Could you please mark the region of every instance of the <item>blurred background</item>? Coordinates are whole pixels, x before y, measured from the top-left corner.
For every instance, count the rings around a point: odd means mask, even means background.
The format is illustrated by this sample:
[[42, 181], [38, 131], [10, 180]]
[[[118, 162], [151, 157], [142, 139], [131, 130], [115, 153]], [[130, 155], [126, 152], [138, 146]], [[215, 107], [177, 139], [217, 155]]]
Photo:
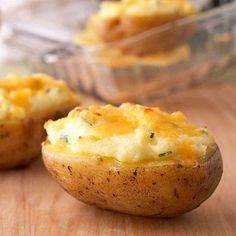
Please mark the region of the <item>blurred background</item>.
[[[17, 74], [46, 73], [57, 79], [62, 79], [81, 95], [81, 106], [110, 103], [117, 104], [128, 101], [144, 104], [148, 106], [157, 106], [168, 112], [182, 111], [190, 121], [198, 127], [207, 127], [213, 135], [221, 151], [224, 161], [224, 171], [222, 180], [216, 192], [208, 202], [187, 216], [160, 221], [154, 218], [142, 218], [122, 215], [87, 207], [81, 203], [77, 205], [75, 200], [63, 193], [54, 182], [50, 180], [40, 159], [27, 168], [1, 172], [0, 180], [2, 208], [0, 235], [68, 235], [68, 231], [75, 235], [93, 235], [93, 231], [98, 235], [137, 235], [165, 235], [236, 235], [236, 218], [235, 197], [236, 161], [235, 157], [236, 135], [236, 2], [228, 0], [133, 0], [112, 1], [82, 0], [0, 0], [0, 78], [4, 78], [7, 74]], [[186, 184], [193, 184], [187, 180]]]
[[[41, 0], [17, 0], [7, 1], [1, 0], [0, 71], [0, 76], [3, 77], [10, 73], [25, 74], [37, 72], [42, 72], [67, 81], [71, 87], [83, 94], [97, 98], [104, 101], [116, 104], [126, 101], [132, 101], [143, 102], [150, 98], [156, 98], [209, 81], [227, 81], [234, 84], [236, 44], [236, 5], [234, 1], [212, 1], [208, 0], [176, 1], [142, 1], [138, 0], [134, 1], [124, 0], [120, 3], [116, 0], [109, 4], [96, 0], [53, 0], [49, 1]], [[117, 16], [119, 7], [115, 4], [125, 5], [122, 7], [134, 7], [128, 17]], [[150, 2], [159, 2], [161, 11], [158, 13], [149, 9]], [[135, 85], [135, 89], [130, 88]]]

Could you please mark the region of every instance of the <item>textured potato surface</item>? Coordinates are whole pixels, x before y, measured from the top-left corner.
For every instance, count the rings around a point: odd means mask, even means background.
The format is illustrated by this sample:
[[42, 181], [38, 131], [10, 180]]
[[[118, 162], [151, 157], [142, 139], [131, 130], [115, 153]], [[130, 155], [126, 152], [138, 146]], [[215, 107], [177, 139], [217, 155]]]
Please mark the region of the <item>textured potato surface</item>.
[[41, 144], [45, 139], [46, 134], [43, 128], [45, 121], [49, 119], [56, 119], [65, 116], [72, 107], [69, 107], [57, 112], [56, 110], [54, 114], [48, 114], [48, 116], [36, 118], [28, 118], [21, 120], [9, 122], [0, 123], [0, 169], [5, 169], [24, 166], [30, 163], [40, 155], [41, 151]]
[[46, 75], [36, 74], [37, 75], [21, 76], [11, 75], [4, 79], [0, 80], [0, 107], [1, 111], [0, 118], [0, 169], [11, 168], [26, 165], [37, 157], [40, 153], [41, 147], [41, 143], [45, 138], [46, 135], [42, 125], [49, 119], [57, 119], [65, 115], [73, 108], [79, 104], [79, 97], [74, 93], [62, 82], [56, 81]]
[[104, 208], [137, 215], [167, 217], [175, 216], [191, 210], [197, 207], [211, 195], [219, 183], [222, 173], [222, 161], [219, 149], [207, 128], [197, 128], [189, 123], [183, 113], [175, 112], [170, 114], [162, 111], [156, 107], [148, 107], [136, 104], [125, 103], [117, 107], [110, 105], [100, 106], [78, 107], [73, 110], [65, 117], [56, 121], [49, 121], [44, 125], [48, 135], [47, 139], [42, 145], [42, 152], [45, 165], [52, 175], [66, 191], [79, 200], [89, 204]]
[[117, 2], [111, 1], [106, 1], [102, 2], [99, 11], [89, 19], [86, 29], [76, 37], [75, 42], [80, 45], [99, 45], [114, 42], [119, 42], [122, 40], [129, 39], [130, 43], [123, 43], [115, 45], [110, 45], [113, 47], [117, 47], [125, 54], [130, 54], [143, 55], [145, 54], [170, 50], [184, 43], [192, 34], [194, 26], [182, 27], [170, 31], [160, 30], [160, 32], [153, 34], [147, 34], [146, 36], [140, 37], [142, 39], [134, 40], [132, 37], [155, 28], [188, 16], [196, 14], [196, 11], [190, 1], [182, 0], [165, 1], [159, 0], [135, 0], [133, 1], [125, 0]]
[[98, 157], [69, 156], [57, 153], [47, 147], [47, 141], [43, 145], [43, 154], [44, 162], [47, 168], [52, 175], [65, 190], [77, 199], [89, 204], [103, 208], [136, 215], [148, 216], [169, 217], [181, 214], [191, 210], [197, 207], [211, 195], [219, 183], [222, 173], [222, 159], [218, 148], [210, 152], [211, 157], [204, 162], [194, 166], [189, 166], [178, 164], [169, 164], [163, 165], [152, 163], [146, 164], [126, 164], [110, 159]]
[[205, 128], [196, 128], [189, 123], [183, 113], [179, 112], [175, 112], [170, 114], [162, 111], [158, 108], [152, 108], [136, 104], [125, 103], [118, 107], [110, 105], [101, 106], [79, 107], [74, 109], [65, 117], [56, 121], [48, 121], [45, 125], [50, 143], [51, 147], [64, 153], [96, 155], [107, 157], [113, 157], [119, 161], [127, 163], [155, 161], [161, 162], [169, 160], [178, 163], [194, 163], [199, 160], [206, 158], [207, 146], [215, 146], [215, 142], [209, 131]]
[[185, 0], [164, 1], [156, 0], [137, 0], [131, 1], [127, 0], [123, 0], [119, 2], [106, 1], [102, 3], [98, 12], [90, 18], [85, 32], [81, 34], [80, 41], [89, 43], [89, 40], [95, 41], [96, 40], [102, 42], [102, 41], [106, 42], [115, 41], [144, 31], [176, 20], [190, 15], [194, 15], [196, 12], [194, 8], [191, 3]]

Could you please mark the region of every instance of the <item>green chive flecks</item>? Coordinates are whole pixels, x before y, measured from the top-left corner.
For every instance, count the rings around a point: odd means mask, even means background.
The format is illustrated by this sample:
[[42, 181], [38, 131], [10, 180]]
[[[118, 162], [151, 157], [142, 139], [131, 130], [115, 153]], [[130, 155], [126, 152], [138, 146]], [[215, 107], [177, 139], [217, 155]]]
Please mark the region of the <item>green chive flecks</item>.
[[60, 139], [67, 143], [69, 142], [69, 138], [68, 135], [62, 134], [61, 136], [60, 134]]
[[170, 155], [174, 152], [170, 151], [169, 151], [159, 154], [159, 157], [165, 157]]
[[202, 133], [206, 135], [208, 135], [208, 132], [205, 130], [201, 130]]
[[44, 91], [48, 94], [51, 90], [51, 88], [48, 88]]
[[154, 138], [155, 133], [151, 132], [150, 137], [151, 139]]

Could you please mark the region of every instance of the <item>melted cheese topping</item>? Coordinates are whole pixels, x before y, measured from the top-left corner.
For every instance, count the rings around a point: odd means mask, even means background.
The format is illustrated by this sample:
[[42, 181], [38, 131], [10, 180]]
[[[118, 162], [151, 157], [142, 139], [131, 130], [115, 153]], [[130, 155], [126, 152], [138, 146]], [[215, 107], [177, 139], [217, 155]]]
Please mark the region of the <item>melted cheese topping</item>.
[[185, 117], [180, 111], [170, 114], [163, 112], [158, 108], [152, 108], [125, 103], [119, 107], [115, 107], [110, 105], [104, 106], [93, 106], [86, 108], [77, 108], [70, 112], [68, 117], [54, 121], [48, 121], [45, 125], [48, 135], [48, 145], [52, 148], [59, 151], [73, 154], [92, 155], [114, 158], [122, 162], [128, 163], [172, 160], [191, 163], [205, 158], [207, 146], [215, 143], [213, 139], [206, 129], [196, 129], [187, 122]]
[[134, 65], [147, 66], [154, 66], [163, 67], [171, 65], [179, 62], [188, 60], [190, 56], [190, 50], [189, 46], [185, 45], [182, 45], [172, 50], [164, 52], [153, 53], [140, 56], [128, 54], [123, 53], [122, 51], [118, 49], [114, 49], [108, 50], [99, 54], [96, 58], [96, 60], [102, 63], [114, 68], [118, 67], [130, 67]]
[[144, 16], [146, 17], [155, 15], [178, 14], [185, 14], [187, 15], [193, 13], [195, 11], [191, 3], [190, 3], [185, 0], [123, 0], [118, 2], [106, 1], [102, 2], [101, 5], [100, 10], [97, 14], [97, 16], [103, 19], [117, 18], [121, 18], [125, 16]]
[[[124, 0], [119, 2], [109, 1], [105, 1], [101, 3], [100, 10], [90, 18], [84, 31], [75, 36], [75, 44], [86, 46], [93, 46], [106, 45], [107, 42], [117, 41], [148, 30], [155, 27], [159, 26], [196, 13], [191, 3], [185, 0]], [[113, 45], [103, 50], [96, 52], [96, 60], [109, 66], [116, 67], [124, 66], [127, 67], [135, 65], [156, 66], [167, 66], [180, 61], [188, 59], [190, 51], [188, 46], [184, 45], [170, 51], [149, 53], [145, 53], [142, 55], [133, 55]], [[118, 36], [111, 39], [106, 39], [101, 31], [102, 29], [108, 27], [105, 35], [114, 34]], [[127, 18], [130, 20], [127, 23]]]
[[[76, 36], [75, 42], [80, 45], [91, 45], [104, 44], [106, 40], [104, 41], [99, 34], [100, 28], [99, 22], [111, 22], [109, 24], [115, 28], [119, 27], [126, 36], [130, 36], [130, 32], [132, 34], [127, 26], [132, 28], [132, 24], [135, 27], [142, 27], [135, 33], [139, 33], [141, 29], [141, 31], [145, 31], [154, 27], [162, 25], [190, 15], [194, 15], [196, 12], [192, 4], [185, 0], [125, 0], [117, 2], [109, 1], [105, 1], [101, 3], [99, 11], [95, 15], [91, 16], [84, 31]], [[130, 20], [129, 24], [126, 23], [126, 19]], [[117, 40], [118, 38], [114, 39]]]
[[7, 78], [0, 80], [0, 120], [5, 120], [23, 118], [27, 116], [34, 115], [43, 115], [44, 112], [48, 112], [53, 109], [56, 109], [63, 105], [77, 104], [78, 100], [78, 96], [69, 89], [64, 82], [60, 81], [56, 81], [49, 77], [45, 75], [39, 74], [28, 76], [19, 76], [11, 75], [7, 76]]

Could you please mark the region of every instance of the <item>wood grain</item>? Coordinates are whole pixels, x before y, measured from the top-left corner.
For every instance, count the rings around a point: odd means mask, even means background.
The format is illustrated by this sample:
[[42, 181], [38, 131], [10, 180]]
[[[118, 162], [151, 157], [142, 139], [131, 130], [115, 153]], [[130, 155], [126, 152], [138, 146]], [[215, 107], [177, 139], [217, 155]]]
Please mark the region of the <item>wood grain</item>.
[[[163, 109], [171, 112], [178, 110], [185, 112], [189, 119], [197, 125], [207, 125], [213, 133], [220, 147], [224, 160], [224, 172], [222, 180], [214, 195], [197, 209], [180, 217], [169, 219], [161, 219], [138, 217], [102, 210], [81, 203], [71, 197], [59, 187], [46, 171], [40, 159], [28, 168], [11, 171], [0, 172], [0, 235], [6, 236], [13, 235], [37, 235], [41, 236], [52, 235], [60, 236], [65, 235], [133, 235], [137, 236], [150, 235], [175, 235], [198, 236], [202, 235], [213, 236], [230, 236], [236, 235], [236, 162], [235, 154], [236, 146], [236, 88], [226, 84], [210, 84], [175, 94], [157, 101], [151, 101], [144, 104], [160, 106]], [[85, 104], [93, 103], [93, 100], [86, 99]]]

